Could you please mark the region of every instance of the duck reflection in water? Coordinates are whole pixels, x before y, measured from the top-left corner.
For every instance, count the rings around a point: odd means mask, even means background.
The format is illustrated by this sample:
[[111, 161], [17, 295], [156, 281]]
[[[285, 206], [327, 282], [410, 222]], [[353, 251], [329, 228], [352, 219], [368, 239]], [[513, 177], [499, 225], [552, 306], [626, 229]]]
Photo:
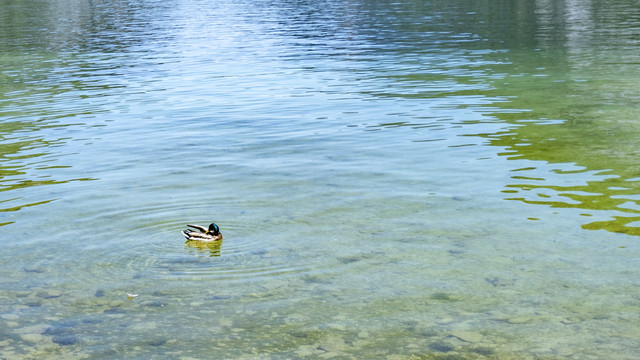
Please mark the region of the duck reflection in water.
[[197, 249], [199, 253], [203, 253], [207, 251], [210, 253], [210, 257], [217, 257], [221, 255], [221, 248], [222, 240], [217, 241], [213, 242], [206, 242], [190, 240], [185, 241], [185, 246], [190, 248]]

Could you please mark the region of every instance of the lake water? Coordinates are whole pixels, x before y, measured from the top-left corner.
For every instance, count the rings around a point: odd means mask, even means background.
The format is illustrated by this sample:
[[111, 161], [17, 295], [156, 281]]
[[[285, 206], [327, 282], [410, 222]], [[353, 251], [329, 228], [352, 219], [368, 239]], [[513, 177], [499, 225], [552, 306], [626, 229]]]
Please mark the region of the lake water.
[[[633, 359], [640, 350], [640, 121], [640, 12], [635, 1], [573, 0], [501, 1], [174, 0], [5, 0], [0, 7], [0, 359], [258, 359]], [[216, 221], [225, 239], [215, 246], [191, 246], [180, 233], [187, 223], [207, 224]]]

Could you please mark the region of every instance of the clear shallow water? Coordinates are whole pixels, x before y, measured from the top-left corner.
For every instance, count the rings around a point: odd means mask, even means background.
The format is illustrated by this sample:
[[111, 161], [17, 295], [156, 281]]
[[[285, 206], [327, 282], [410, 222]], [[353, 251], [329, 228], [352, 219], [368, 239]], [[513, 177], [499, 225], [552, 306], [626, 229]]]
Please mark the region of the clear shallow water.
[[[148, 1], [139, 2], [15, 1], [3, 5], [1, 35], [0, 119], [1, 177], [0, 358], [245, 358], [633, 358], [638, 350], [638, 232], [637, 102], [637, 11], [633, 4], [602, 2], [384, 3]], [[186, 247], [179, 232], [188, 223], [218, 222], [225, 237], [220, 247]]]

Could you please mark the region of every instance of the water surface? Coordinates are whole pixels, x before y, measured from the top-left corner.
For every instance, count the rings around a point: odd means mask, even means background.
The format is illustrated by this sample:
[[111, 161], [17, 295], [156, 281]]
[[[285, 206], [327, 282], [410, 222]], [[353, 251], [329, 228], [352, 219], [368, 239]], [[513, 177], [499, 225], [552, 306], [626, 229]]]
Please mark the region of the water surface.
[[[633, 358], [640, 348], [637, 305], [640, 300], [638, 264], [640, 227], [637, 82], [639, 15], [634, 3], [622, 1], [488, 1], [484, 2], [290, 1], [62, 1], [15, 0], [3, 3], [0, 20], [0, 246], [3, 256], [0, 272], [0, 358], [211, 358], [291, 358], [482, 359]], [[226, 239], [214, 246], [188, 247], [180, 233], [186, 223], [205, 223], [218, 222]]]

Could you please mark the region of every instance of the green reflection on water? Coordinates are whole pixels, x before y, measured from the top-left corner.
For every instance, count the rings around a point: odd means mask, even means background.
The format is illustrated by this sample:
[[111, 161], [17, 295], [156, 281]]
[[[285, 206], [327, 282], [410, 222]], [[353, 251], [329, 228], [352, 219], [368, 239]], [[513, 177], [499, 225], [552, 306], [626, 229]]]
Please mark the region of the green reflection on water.
[[[453, 32], [464, 34], [465, 49], [445, 48], [438, 49], [469, 59], [477, 59], [474, 65], [461, 65], [454, 60], [432, 64], [426, 58], [420, 66], [408, 61], [411, 72], [379, 76], [381, 80], [393, 82], [392, 91], [372, 91], [366, 93], [379, 97], [410, 99], [432, 99], [445, 98], [450, 103], [453, 96], [472, 100], [473, 95], [497, 100], [486, 106], [501, 108], [487, 114], [514, 126], [507, 131], [477, 135], [489, 139], [489, 144], [505, 148], [500, 154], [510, 159], [524, 159], [539, 162], [550, 170], [534, 168], [512, 176], [504, 191], [508, 199], [557, 208], [585, 209], [584, 216], [607, 217], [586, 223], [582, 228], [640, 235], [640, 228], [633, 223], [640, 220], [640, 203], [637, 196], [640, 185], [640, 167], [637, 162], [640, 112], [637, 71], [636, 28], [623, 25], [636, 21], [635, 12], [625, 10], [625, 5], [610, 9], [605, 2], [597, 1], [572, 4], [561, 2], [497, 2], [494, 7], [483, 3], [469, 3], [464, 7], [452, 9], [459, 22], [447, 24]], [[579, 184], [562, 178], [546, 176], [549, 171], [555, 174], [580, 172], [593, 175], [593, 179]], [[418, 45], [423, 38], [416, 36], [413, 47], [407, 44], [407, 58], [426, 49]], [[434, 28], [434, 22], [410, 24], [427, 33]], [[386, 123], [379, 126], [416, 126], [408, 123]], [[475, 17], [486, 21], [472, 21]]]
[[[95, 179], [90, 177], [74, 178], [62, 178], [58, 171], [64, 171], [72, 166], [59, 164], [58, 160], [62, 155], [56, 153], [55, 148], [67, 140], [61, 138], [48, 140], [42, 135], [41, 131], [54, 127], [62, 127], [70, 125], [53, 125], [45, 121], [41, 122], [21, 121], [10, 121], [0, 123], [0, 192], [10, 192], [14, 197], [0, 201], [0, 212], [15, 212], [24, 208], [48, 203], [57, 199], [53, 198], [31, 201], [28, 192], [21, 196], [19, 191], [42, 186], [47, 186], [67, 183], [71, 181], [86, 181]], [[2, 221], [0, 226], [14, 223], [11, 221]]]
[[[640, 167], [637, 162], [640, 127], [636, 120], [640, 115], [640, 107], [634, 100], [640, 95], [630, 79], [633, 75], [620, 66], [607, 64], [613, 60], [625, 56], [622, 52], [605, 56], [590, 54], [559, 54], [535, 55], [528, 58], [522, 53], [512, 57], [522, 72], [507, 74], [502, 79], [494, 81], [495, 93], [510, 96], [510, 103], [495, 105], [510, 109], [525, 109], [520, 112], [491, 114], [513, 126], [507, 131], [491, 134], [482, 134], [492, 145], [505, 148], [503, 155], [510, 159], [526, 159], [539, 162], [549, 169], [545, 172], [533, 167], [526, 169], [515, 169], [504, 191], [508, 199], [557, 208], [572, 208], [588, 210], [583, 216], [595, 216], [604, 214], [607, 218], [583, 224], [583, 229], [604, 230], [640, 236], [640, 227], [629, 225], [640, 219], [640, 203], [637, 195], [640, 188]], [[591, 180], [573, 181], [570, 176], [578, 173], [591, 174]], [[598, 62], [601, 66], [591, 68], [581, 65], [588, 60]]]
[[[640, 185], [640, 166], [637, 162], [640, 112], [637, 71], [636, 28], [622, 25], [635, 21], [634, 12], [625, 11], [625, 5], [615, 9], [606, 8], [605, 2], [591, 1], [577, 5], [560, 2], [498, 2], [495, 8], [484, 3], [467, 4], [465, 13], [457, 13], [458, 23], [449, 25], [453, 29], [464, 28], [466, 50], [457, 52], [465, 58], [477, 58], [476, 64], [460, 66], [456, 61], [432, 64], [427, 61], [409, 73], [388, 75], [379, 78], [394, 82], [393, 91], [368, 92], [373, 96], [409, 99], [432, 99], [458, 97], [473, 100], [474, 95], [497, 100], [486, 105], [500, 110], [486, 114], [512, 125], [508, 131], [475, 134], [489, 140], [488, 144], [506, 149], [499, 154], [513, 160], [530, 160], [541, 163], [527, 170], [515, 169], [504, 189], [506, 199], [559, 208], [583, 209], [585, 217], [605, 217], [584, 224], [583, 228], [639, 235], [640, 201], [637, 196]], [[580, 172], [592, 180], [577, 182], [559, 175]], [[379, 126], [416, 126], [412, 124], [387, 123]], [[421, 30], [429, 30], [433, 23], [424, 23]], [[486, 21], [472, 22], [476, 16]], [[453, 53], [456, 49], [440, 49]], [[505, 26], [499, 32], [497, 24]]]
[[[505, 199], [558, 208], [585, 209], [584, 216], [605, 217], [583, 224], [583, 228], [591, 230], [603, 230], [639, 236], [640, 229], [635, 222], [640, 221], [640, 200], [637, 195], [640, 188], [640, 165], [636, 162], [640, 151], [637, 146], [640, 135], [640, 107], [636, 100], [640, 95], [627, 67], [615, 60], [625, 58], [625, 51], [604, 56], [598, 54], [569, 54], [558, 49], [548, 49], [543, 54], [533, 50], [492, 51], [485, 54], [483, 64], [497, 77], [484, 85], [469, 78], [475, 73], [473, 68], [461, 68], [447, 76], [427, 74], [394, 75], [383, 78], [394, 83], [395, 93], [369, 93], [374, 96], [408, 99], [444, 99], [449, 103], [454, 103], [456, 97], [469, 104], [482, 98], [495, 100], [483, 105], [499, 111], [487, 111], [487, 122], [495, 118], [509, 125], [507, 130], [469, 135], [487, 138], [488, 144], [505, 149], [498, 154], [512, 160], [531, 160], [542, 165], [515, 169], [504, 189]], [[379, 127], [411, 127], [418, 130], [426, 126], [420, 122], [379, 123]], [[583, 173], [582, 181], [573, 181], [569, 175]], [[457, 120], [462, 124], [476, 124], [484, 120], [471, 121]], [[603, 66], [593, 68], [584, 65], [592, 61]], [[474, 84], [482, 89], [465, 89], [466, 85]]]

